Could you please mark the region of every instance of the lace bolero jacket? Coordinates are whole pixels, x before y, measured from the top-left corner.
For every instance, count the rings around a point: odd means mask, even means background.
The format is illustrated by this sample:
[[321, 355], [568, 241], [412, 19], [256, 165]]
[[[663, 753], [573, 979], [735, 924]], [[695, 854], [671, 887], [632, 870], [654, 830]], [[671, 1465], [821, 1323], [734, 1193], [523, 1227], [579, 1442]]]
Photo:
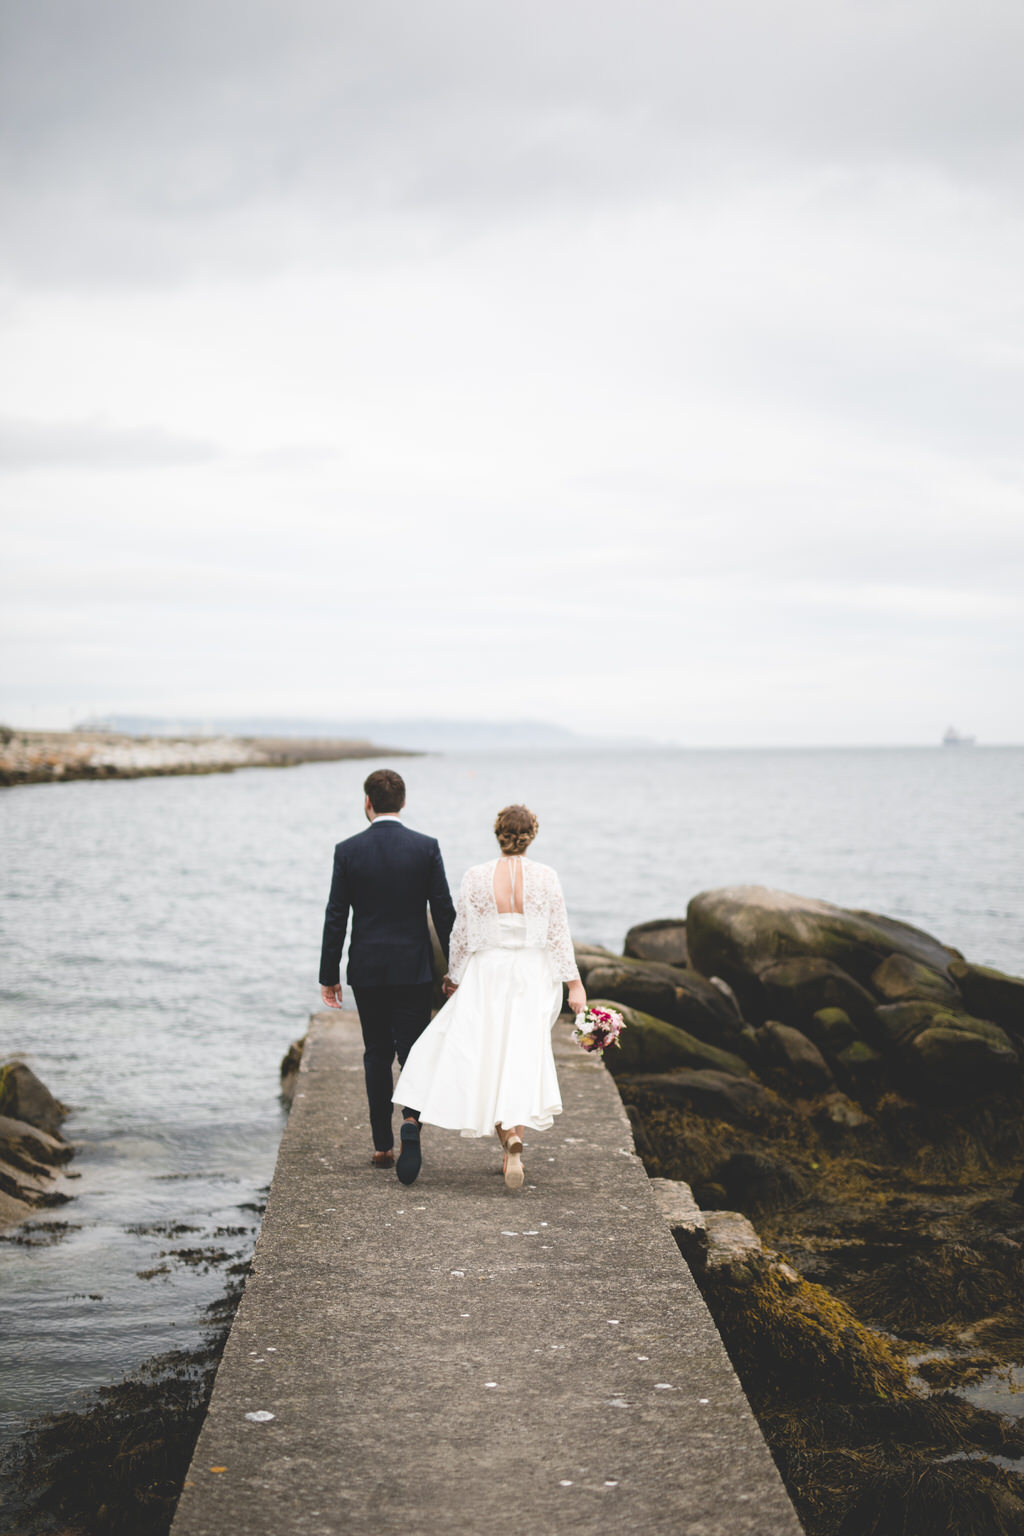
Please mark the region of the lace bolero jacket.
[[[579, 980], [562, 890], [555, 869], [523, 857], [521, 861], [527, 947], [546, 948], [551, 956], [555, 973], [563, 981]], [[500, 946], [501, 938], [493, 889], [494, 875], [498, 859], [468, 869], [461, 885], [456, 918], [450, 940], [449, 973], [453, 982], [460, 983], [470, 954], [478, 950]]]

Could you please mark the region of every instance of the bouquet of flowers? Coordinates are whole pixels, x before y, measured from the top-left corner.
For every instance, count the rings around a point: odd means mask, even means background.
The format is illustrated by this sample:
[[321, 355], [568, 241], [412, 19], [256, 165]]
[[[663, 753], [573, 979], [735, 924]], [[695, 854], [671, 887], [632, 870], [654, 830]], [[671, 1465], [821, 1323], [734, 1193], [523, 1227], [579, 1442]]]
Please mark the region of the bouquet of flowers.
[[602, 1054], [606, 1047], [619, 1045], [619, 1035], [626, 1026], [622, 1014], [609, 1009], [591, 1006], [583, 1013], [577, 1015], [571, 1038], [586, 1052]]

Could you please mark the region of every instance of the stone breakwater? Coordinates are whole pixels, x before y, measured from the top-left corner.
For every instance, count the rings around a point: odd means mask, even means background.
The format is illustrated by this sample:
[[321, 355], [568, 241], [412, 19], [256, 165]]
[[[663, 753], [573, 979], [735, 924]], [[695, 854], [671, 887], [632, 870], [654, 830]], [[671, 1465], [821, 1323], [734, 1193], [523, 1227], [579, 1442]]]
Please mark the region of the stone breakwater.
[[0, 726], [0, 786], [88, 779], [131, 778], [164, 775], [218, 773], [248, 767], [284, 767], [306, 762], [369, 758], [386, 754], [393, 757], [415, 755], [360, 740], [224, 737], [139, 737], [92, 731], [52, 732], [17, 731]]
[[628, 1023], [620, 1048], [605, 1055], [633, 1123], [636, 1141], [679, 1243], [719, 1328], [809, 1536], [1009, 1535], [1024, 1530], [1024, 980], [973, 963], [931, 935], [886, 917], [753, 886], [705, 892], [690, 901], [686, 917], [641, 923], [626, 935], [623, 955], [581, 944], [577, 956], [590, 998], [620, 1008]]

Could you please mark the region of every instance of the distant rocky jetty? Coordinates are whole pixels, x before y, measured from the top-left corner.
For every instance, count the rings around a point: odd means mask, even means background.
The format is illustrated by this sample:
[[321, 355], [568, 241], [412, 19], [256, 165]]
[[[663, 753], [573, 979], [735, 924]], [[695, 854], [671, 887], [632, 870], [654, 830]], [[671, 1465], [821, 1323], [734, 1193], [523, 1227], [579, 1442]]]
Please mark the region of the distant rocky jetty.
[[319, 738], [203, 737], [131, 736], [101, 731], [37, 732], [0, 727], [0, 786], [88, 779], [102, 779], [227, 772], [246, 767], [285, 767], [307, 762], [370, 758], [386, 754], [393, 757], [415, 755], [362, 740], [332, 740]]
[[902, 921], [758, 887], [736, 887], [700, 893], [684, 917], [641, 923], [626, 935], [623, 954], [580, 944], [577, 958], [590, 998], [620, 1008], [629, 1027], [604, 1060], [614, 1074], [657, 1194], [728, 1348], [809, 1536], [884, 1536], [894, 1530], [938, 1536], [1024, 1529], [1024, 1437], [1016, 1385], [1024, 1364], [1024, 980], [969, 962], [956, 950]]
[[58, 1169], [73, 1156], [73, 1149], [63, 1138], [60, 1127], [68, 1112], [24, 1062], [13, 1061], [0, 1065], [0, 1229], [11, 1226], [46, 1208], [65, 1203], [69, 1197], [59, 1189]]

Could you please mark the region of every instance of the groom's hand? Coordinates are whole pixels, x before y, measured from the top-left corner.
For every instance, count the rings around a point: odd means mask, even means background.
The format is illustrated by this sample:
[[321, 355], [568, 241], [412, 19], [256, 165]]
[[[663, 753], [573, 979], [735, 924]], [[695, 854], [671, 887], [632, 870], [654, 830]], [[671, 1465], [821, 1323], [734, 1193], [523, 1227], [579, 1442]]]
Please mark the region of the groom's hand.
[[341, 998], [342, 990], [341, 983], [331, 986], [321, 986], [321, 993], [324, 1003], [331, 1008], [342, 1008], [342, 1003]]
[[449, 975], [446, 974], [442, 980], [442, 991], [445, 998], [450, 998], [458, 988], [458, 984], [454, 983]]

